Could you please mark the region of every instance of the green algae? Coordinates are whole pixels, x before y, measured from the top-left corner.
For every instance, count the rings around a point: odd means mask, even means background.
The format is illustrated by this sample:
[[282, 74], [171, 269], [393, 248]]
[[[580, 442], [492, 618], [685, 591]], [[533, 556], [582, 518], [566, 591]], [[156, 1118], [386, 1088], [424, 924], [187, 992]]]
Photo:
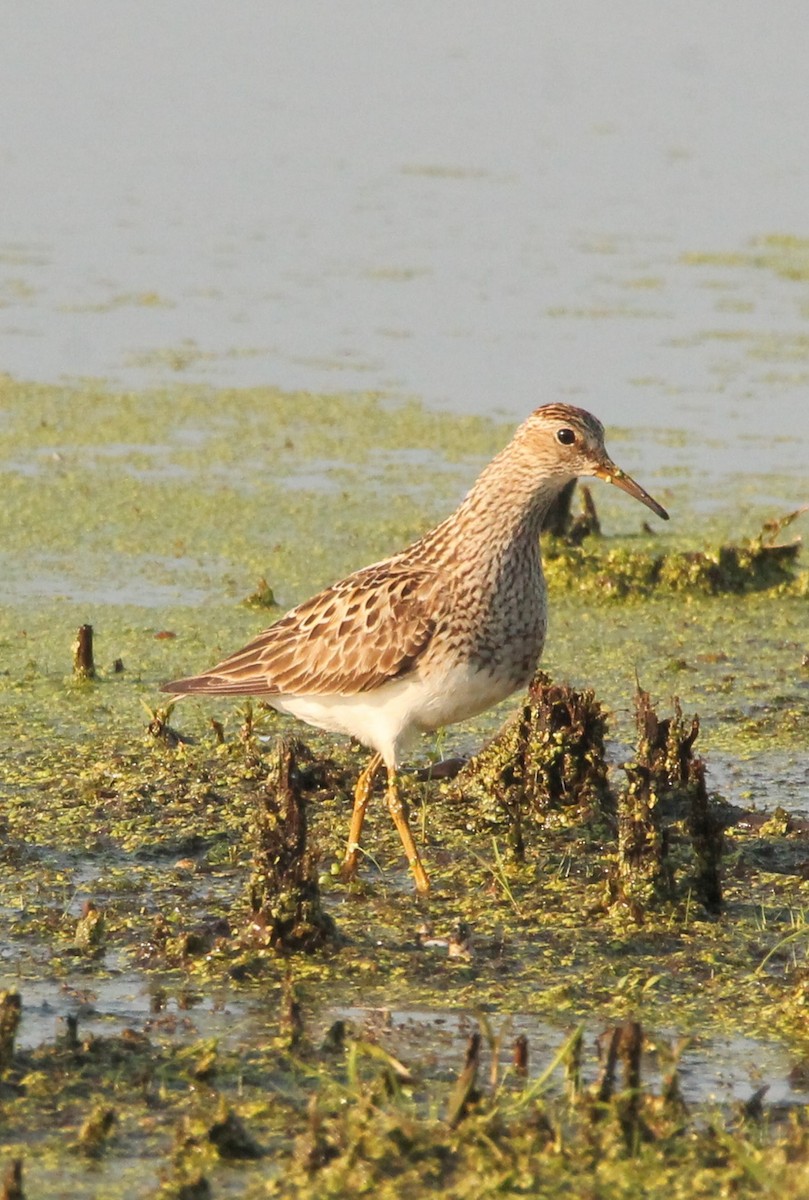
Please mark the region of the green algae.
[[[444, 1120], [465, 1056], [436, 1065], [430, 1044], [405, 1061], [413, 1085], [349, 1033], [347, 1048], [320, 1052], [322, 1027], [336, 1008], [421, 1009], [436, 1013], [529, 1014], [560, 1029], [639, 1018], [660, 1047], [675, 1036], [743, 1036], [784, 1046], [797, 1070], [809, 1057], [805, 1020], [808, 931], [805, 833], [781, 819], [768, 828], [737, 826], [727, 833], [721, 918], [706, 921], [686, 898], [647, 916], [642, 928], [603, 903], [612, 851], [603, 830], [583, 818], [529, 833], [523, 863], [514, 863], [452, 782], [405, 780], [411, 815], [436, 887], [426, 911], [416, 906], [394, 832], [380, 803], [370, 808], [360, 880], [342, 886], [329, 869], [342, 855], [353, 784], [366, 756], [312, 732], [311, 829], [323, 900], [345, 942], [290, 964], [250, 931], [254, 813], [273, 767], [271, 746], [288, 724], [263, 708], [187, 701], [154, 721], [159, 681], [199, 668], [248, 639], [265, 619], [242, 602], [262, 582], [286, 606], [345, 571], [389, 552], [446, 512], [510, 430], [484, 418], [459, 420], [375, 397], [323, 397], [176, 389], [146, 396], [4, 384], [0, 433], [8, 503], [0, 642], [2, 834], [0, 892], [8, 986], [22, 995], [22, 1033], [34, 1017], [28, 995], [72, 996], [79, 1029], [14, 1049], [2, 1080], [6, 1155], [20, 1158], [31, 1194], [178, 1195], [207, 1181], [215, 1195], [325, 1195], [372, 1189], [390, 1195], [593, 1191], [605, 1195], [758, 1193], [799, 1196], [805, 1189], [806, 1138], [801, 1111], [747, 1128], [725, 1110], [700, 1108], [694, 1124], [656, 1114], [663, 1088], [654, 1085], [641, 1113], [657, 1137], [628, 1146], [618, 1109], [593, 1122], [586, 1107], [540, 1106], [532, 1087], [555, 1060], [552, 1046], [533, 1041], [527, 1089], [492, 1089], [479, 1072], [464, 1093], [463, 1120]], [[591, 689], [608, 709], [607, 752], [614, 768], [626, 757], [636, 676], [665, 706], [673, 693], [701, 716], [703, 752], [755, 763], [763, 756], [805, 752], [809, 712], [805, 642], [807, 592], [802, 569], [721, 594], [698, 579], [642, 588], [631, 572], [722, 545], [755, 541], [757, 525], [732, 529], [727, 514], [671, 538], [610, 536], [614, 513], [628, 521], [626, 502], [603, 489], [605, 539], [550, 567], [552, 616], [546, 662], [554, 676]], [[150, 1015], [131, 1004], [118, 1032], [83, 1033], [94, 1003], [104, 1020], [106, 995], [139, 982], [156, 1003]], [[453, 729], [426, 749], [430, 755], [475, 750], [513, 706], [506, 705], [480, 722]], [[70, 650], [78, 626], [95, 628], [96, 680], [74, 680]], [[215, 1042], [194, 1033], [201, 996], [224, 1006]], [[619, 563], [629, 584], [611, 589], [595, 584]], [[402, 1058], [395, 1034], [381, 1035], [387, 1055]]]
[[785, 543], [777, 540], [782, 530], [804, 514], [803, 507], [776, 520], [768, 520], [758, 534], [737, 544], [727, 544], [701, 549], [658, 551], [652, 538], [647, 538], [645, 546], [611, 546], [606, 550], [594, 538], [585, 545], [567, 545], [557, 539], [547, 539], [544, 553], [547, 575], [551, 586], [598, 598], [645, 598], [656, 590], [693, 595], [706, 594], [744, 593], [781, 587], [784, 594], [809, 595], [809, 574], [795, 570], [801, 544], [800, 539]]

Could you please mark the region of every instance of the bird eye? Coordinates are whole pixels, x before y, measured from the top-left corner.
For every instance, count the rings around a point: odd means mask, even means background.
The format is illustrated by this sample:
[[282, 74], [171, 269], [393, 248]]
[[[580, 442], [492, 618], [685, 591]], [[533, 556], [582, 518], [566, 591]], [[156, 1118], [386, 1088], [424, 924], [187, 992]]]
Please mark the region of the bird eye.
[[569, 428], [562, 428], [557, 431], [556, 436], [558, 442], [565, 445], [572, 445], [576, 440], [575, 432]]

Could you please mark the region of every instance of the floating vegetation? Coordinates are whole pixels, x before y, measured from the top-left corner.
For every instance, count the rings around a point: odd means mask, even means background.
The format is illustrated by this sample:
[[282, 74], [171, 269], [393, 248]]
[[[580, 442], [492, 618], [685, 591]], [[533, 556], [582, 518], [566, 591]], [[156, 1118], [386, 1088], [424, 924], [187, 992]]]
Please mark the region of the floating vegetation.
[[697, 266], [746, 267], [769, 270], [783, 278], [802, 281], [809, 279], [809, 238], [786, 234], [771, 234], [752, 239], [749, 250], [729, 253], [715, 252], [688, 252], [682, 258], [688, 264]]
[[777, 519], [766, 522], [758, 535], [737, 544], [725, 544], [709, 550], [678, 550], [666, 553], [633, 550], [625, 547], [604, 549], [600, 545], [572, 546], [558, 540], [545, 546], [544, 556], [550, 587], [619, 599], [644, 597], [656, 591], [712, 595], [741, 594], [795, 584], [800, 587], [795, 569], [801, 545], [800, 537], [784, 544], [775, 542], [779, 533], [807, 510], [802, 508]]

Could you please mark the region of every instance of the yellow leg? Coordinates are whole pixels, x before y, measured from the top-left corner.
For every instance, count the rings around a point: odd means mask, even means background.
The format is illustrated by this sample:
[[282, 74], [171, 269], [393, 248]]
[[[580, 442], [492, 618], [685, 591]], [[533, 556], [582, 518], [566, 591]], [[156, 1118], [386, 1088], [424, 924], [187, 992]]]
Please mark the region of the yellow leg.
[[348, 841], [341, 871], [341, 876], [345, 881], [353, 878], [357, 870], [360, 838], [364, 822], [366, 810], [373, 786], [374, 780], [383, 760], [381, 755], [377, 753], [371, 759], [368, 765], [360, 775], [356, 784], [354, 802]]
[[426, 896], [430, 889], [429, 881], [423, 866], [409, 826], [406, 805], [401, 796], [395, 771], [388, 767], [388, 781], [386, 797], [388, 808], [402, 842], [415, 882], [417, 892], [421, 896]]

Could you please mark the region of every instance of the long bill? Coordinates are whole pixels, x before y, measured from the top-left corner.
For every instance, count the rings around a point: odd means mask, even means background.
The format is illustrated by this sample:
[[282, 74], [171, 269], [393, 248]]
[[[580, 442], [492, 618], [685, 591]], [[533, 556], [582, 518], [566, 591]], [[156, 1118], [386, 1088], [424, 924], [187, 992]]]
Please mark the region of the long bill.
[[662, 519], [669, 520], [669, 513], [655, 500], [631, 477], [609, 460], [607, 460], [593, 472], [596, 476], [618, 487], [644, 504]]

